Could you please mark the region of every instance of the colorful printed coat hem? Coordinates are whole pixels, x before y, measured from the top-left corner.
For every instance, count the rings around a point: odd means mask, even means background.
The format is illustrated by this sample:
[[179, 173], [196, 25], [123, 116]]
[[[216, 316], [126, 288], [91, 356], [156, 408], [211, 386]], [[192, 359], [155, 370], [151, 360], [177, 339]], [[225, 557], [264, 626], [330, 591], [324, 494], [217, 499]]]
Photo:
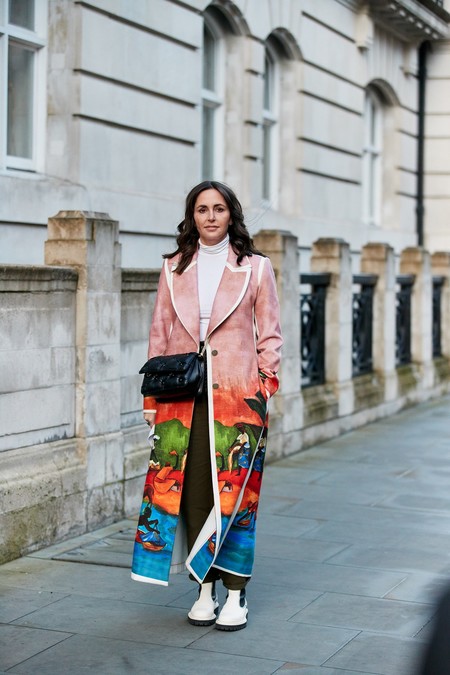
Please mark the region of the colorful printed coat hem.
[[158, 580], [160, 579], [154, 579], [149, 577], [136, 574], [132, 572], [131, 575], [132, 580], [138, 581], [146, 583], [156, 584], [166, 586], [168, 586], [168, 581]]

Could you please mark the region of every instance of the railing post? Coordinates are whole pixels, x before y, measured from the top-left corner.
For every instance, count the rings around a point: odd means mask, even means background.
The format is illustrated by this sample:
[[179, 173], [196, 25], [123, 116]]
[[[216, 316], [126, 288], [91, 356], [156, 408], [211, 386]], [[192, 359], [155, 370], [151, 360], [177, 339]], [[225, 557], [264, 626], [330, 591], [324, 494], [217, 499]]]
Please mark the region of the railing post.
[[396, 300], [395, 296], [396, 288], [395, 261], [394, 252], [390, 245], [382, 243], [369, 243], [363, 247], [361, 257], [361, 272], [365, 274], [376, 274], [378, 278], [374, 293], [373, 316], [373, 363], [374, 369], [381, 377], [384, 382], [384, 400], [389, 401], [394, 400], [397, 394], [397, 384], [395, 354], [396, 322]]
[[87, 500], [86, 509], [88, 529], [123, 515], [123, 445], [120, 427], [120, 330], [121, 302], [121, 257], [118, 222], [111, 219], [107, 214], [77, 211], [62, 211], [48, 220], [48, 239], [45, 244], [45, 264], [75, 267], [78, 271], [78, 283], [76, 299], [76, 419], [75, 434], [78, 440], [78, 446], [86, 462], [87, 474]]
[[442, 355], [450, 360], [450, 252], [434, 252], [431, 257], [432, 274], [435, 276], [440, 276], [444, 277], [444, 282], [441, 294], [441, 347]]
[[415, 280], [412, 293], [411, 346], [412, 361], [420, 365], [422, 372], [422, 386], [426, 389], [432, 386], [433, 382], [432, 351], [432, 282], [430, 256], [429, 252], [420, 247], [411, 247], [403, 250], [400, 257], [400, 274], [410, 274], [415, 276]]
[[276, 276], [281, 308], [281, 322], [283, 333], [283, 357], [280, 374], [281, 390], [273, 402], [277, 416], [273, 416], [270, 434], [271, 455], [282, 456], [300, 450], [300, 431], [303, 425], [303, 414], [301, 398], [299, 394], [301, 377], [300, 356], [300, 302], [298, 239], [290, 233], [283, 231], [261, 230], [254, 238], [255, 246], [270, 257]]
[[349, 245], [341, 239], [322, 238], [312, 244], [311, 271], [315, 273], [329, 272], [331, 276], [327, 294], [326, 309], [326, 342], [325, 369], [327, 382], [333, 385], [338, 401], [338, 412], [339, 416], [351, 414], [354, 408], [354, 395], [352, 379], [352, 280], [351, 261]]

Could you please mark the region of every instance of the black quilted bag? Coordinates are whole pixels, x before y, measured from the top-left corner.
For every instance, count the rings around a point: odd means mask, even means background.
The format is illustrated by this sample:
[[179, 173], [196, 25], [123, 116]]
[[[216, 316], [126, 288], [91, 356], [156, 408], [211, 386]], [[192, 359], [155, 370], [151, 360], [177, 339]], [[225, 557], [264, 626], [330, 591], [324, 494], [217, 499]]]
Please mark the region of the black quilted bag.
[[139, 372], [144, 375], [141, 390], [142, 396], [150, 396], [162, 401], [193, 398], [199, 396], [203, 390], [205, 367], [203, 353], [192, 352], [183, 354], [157, 356], [149, 359]]

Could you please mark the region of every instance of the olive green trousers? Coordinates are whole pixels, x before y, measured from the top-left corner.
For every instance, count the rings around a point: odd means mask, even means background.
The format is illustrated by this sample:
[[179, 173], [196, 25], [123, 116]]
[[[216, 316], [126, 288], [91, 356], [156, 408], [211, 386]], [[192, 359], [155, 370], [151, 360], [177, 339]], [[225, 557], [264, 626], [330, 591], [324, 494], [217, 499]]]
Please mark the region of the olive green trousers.
[[[181, 506], [181, 513], [186, 527], [188, 546], [190, 552], [202, 528], [214, 505], [211, 470], [210, 447], [208, 429], [208, 403], [206, 391], [202, 396], [196, 400], [194, 408], [187, 459], [183, 483]], [[212, 567], [207, 574], [203, 582], [206, 583], [222, 579], [224, 586], [230, 590], [242, 590], [251, 578], [240, 576]], [[195, 579], [191, 574], [190, 578]]]

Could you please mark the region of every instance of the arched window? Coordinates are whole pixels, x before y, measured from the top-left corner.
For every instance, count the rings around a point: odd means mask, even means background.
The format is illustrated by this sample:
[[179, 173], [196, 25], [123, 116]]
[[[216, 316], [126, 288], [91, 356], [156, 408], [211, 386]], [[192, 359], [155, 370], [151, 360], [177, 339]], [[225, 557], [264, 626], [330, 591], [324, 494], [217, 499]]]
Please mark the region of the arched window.
[[364, 135], [363, 158], [363, 219], [367, 225], [381, 226], [382, 187], [383, 169], [383, 132], [384, 102], [381, 96], [375, 88], [369, 87], [366, 92], [364, 114]]
[[223, 175], [223, 117], [224, 97], [223, 93], [224, 79], [224, 41], [222, 32], [219, 24], [206, 14], [204, 23], [203, 38], [203, 64], [202, 87], [202, 131], [201, 150], [201, 171], [202, 179], [221, 179]]
[[301, 52], [295, 39], [285, 28], [277, 28], [265, 39], [263, 81], [262, 124], [262, 147], [261, 196], [264, 207], [280, 211], [287, 215], [296, 215], [300, 209], [299, 195], [300, 191], [297, 184], [299, 166], [297, 162], [299, 155], [299, 145], [298, 121], [300, 114], [299, 106], [300, 100], [299, 96], [301, 68]]
[[278, 153], [278, 137], [279, 131], [278, 127], [279, 93], [279, 68], [274, 50], [266, 45], [265, 56], [263, 100], [263, 142], [262, 165], [262, 197], [264, 201], [270, 202], [272, 206], [276, 206], [277, 199], [279, 166]]

